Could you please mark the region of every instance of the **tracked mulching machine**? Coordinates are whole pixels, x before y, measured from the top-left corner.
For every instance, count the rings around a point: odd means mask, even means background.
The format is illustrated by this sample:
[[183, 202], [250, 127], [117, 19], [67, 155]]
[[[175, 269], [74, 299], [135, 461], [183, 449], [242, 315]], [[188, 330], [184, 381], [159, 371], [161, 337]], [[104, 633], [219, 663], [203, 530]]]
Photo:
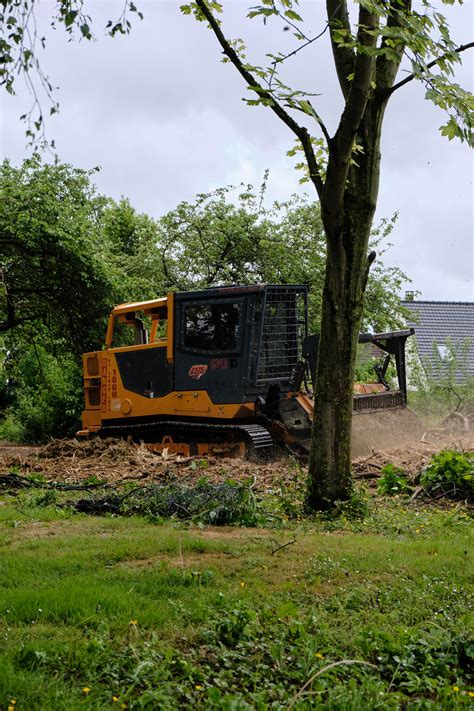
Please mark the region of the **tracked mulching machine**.
[[[85, 399], [81, 435], [128, 436], [158, 451], [166, 450], [184, 455], [219, 453], [244, 455], [246, 451], [266, 452], [280, 441], [302, 459], [307, 457], [315, 393], [313, 387], [317, 355], [318, 335], [308, 336], [307, 286], [258, 285], [219, 287], [190, 292], [170, 293], [165, 297], [144, 302], [123, 304], [114, 308], [110, 316], [103, 350], [83, 354]], [[361, 334], [359, 341], [376, 349], [381, 361], [376, 368], [377, 382], [354, 385], [353, 454], [363, 454], [372, 448], [398, 443], [401, 430], [410, 431], [418, 422], [406, 405], [405, 341], [415, 331], [409, 329], [387, 333]], [[395, 365], [398, 386], [390, 387], [386, 375], [391, 362]]]

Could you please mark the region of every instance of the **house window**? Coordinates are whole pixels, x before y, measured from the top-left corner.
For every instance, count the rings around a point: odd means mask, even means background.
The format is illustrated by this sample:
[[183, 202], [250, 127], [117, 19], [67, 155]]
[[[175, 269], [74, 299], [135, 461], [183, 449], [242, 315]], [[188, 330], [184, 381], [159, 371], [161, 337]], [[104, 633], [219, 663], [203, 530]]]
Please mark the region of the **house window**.
[[439, 354], [441, 361], [450, 360], [450, 355], [449, 348], [445, 345], [437, 345], [438, 354]]

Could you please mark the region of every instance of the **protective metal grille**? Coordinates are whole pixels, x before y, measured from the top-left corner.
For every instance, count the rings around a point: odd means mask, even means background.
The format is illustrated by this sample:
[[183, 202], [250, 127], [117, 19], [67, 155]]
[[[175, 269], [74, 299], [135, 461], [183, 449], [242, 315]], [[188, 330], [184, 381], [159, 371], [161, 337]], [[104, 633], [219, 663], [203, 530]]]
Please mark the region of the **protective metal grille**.
[[289, 379], [293, 370], [302, 356], [302, 345], [307, 329], [307, 307], [306, 300], [307, 292], [306, 287], [266, 287], [263, 308], [263, 321], [261, 325], [261, 333], [257, 373], [257, 381], [280, 381]]

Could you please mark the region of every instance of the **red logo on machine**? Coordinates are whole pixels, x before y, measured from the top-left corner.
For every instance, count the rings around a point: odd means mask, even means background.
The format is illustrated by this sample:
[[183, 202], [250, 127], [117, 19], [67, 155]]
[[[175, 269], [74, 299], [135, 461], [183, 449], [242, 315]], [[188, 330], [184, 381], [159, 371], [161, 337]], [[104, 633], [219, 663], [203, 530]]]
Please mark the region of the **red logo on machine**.
[[198, 364], [190, 367], [189, 372], [188, 370], [188, 375], [194, 379], [198, 380], [206, 373], [208, 369], [208, 365], [206, 364]]
[[218, 358], [214, 359], [211, 359], [210, 363], [211, 369], [226, 369], [229, 367], [229, 363], [227, 358]]

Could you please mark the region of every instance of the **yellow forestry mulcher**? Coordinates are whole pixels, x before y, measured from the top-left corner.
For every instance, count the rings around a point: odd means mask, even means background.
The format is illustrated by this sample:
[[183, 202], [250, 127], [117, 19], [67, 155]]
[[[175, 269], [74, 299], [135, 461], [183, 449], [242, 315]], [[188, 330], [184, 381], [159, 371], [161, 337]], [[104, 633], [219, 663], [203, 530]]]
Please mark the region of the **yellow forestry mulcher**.
[[[222, 453], [243, 455], [247, 451], [266, 452], [279, 441], [304, 460], [308, 450], [313, 408], [312, 386], [316, 365], [318, 336], [307, 336], [307, 286], [258, 285], [218, 287], [195, 291], [169, 294], [163, 298], [117, 306], [110, 313], [104, 349], [83, 355], [85, 402], [80, 435], [129, 436], [158, 451], [166, 450], [184, 455]], [[409, 329], [387, 333], [361, 334], [359, 342], [374, 344], [384, 360], [376, 369], [378, 382], [354, 385], [353, 454], [360, 455], [374, 447], [397, 444], [400, 422], [406, 428], [418, 427], [418, 422], [406, 405], [405, 341], [415, 331]], [[134, 345], [113, 345], [124, 325], [130, 327]], [[385, 378], [389, 363], [394, 360], [399, 386], [392, 390]]]

